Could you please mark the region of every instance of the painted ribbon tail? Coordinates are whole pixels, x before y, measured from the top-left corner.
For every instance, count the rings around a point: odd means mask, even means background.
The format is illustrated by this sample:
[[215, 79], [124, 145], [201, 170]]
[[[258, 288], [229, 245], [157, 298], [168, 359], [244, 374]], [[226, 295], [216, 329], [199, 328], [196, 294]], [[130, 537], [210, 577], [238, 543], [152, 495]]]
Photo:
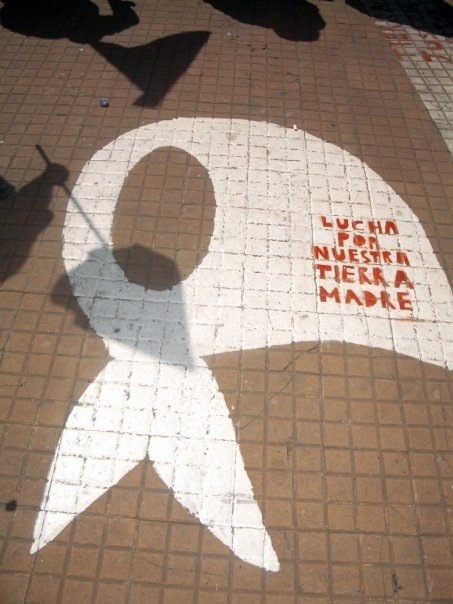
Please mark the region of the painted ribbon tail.
[[[270, 538], [264, 526], [260, 509], [254, 497], [251, 483], [245, 470], [234, 428], [225, 401], [211, 372], [206, 366], [186, 367], [162, 364], [153, 425], [148, 454], [158, 474], [173, 492], [176, 499], [237, 556], [250, 564], [272, 571], [279, 571], [279, 563]], [[175, 395], [179, 398], [178, 403], [174, 400]], [[168, 388], [162, 385], [168, 383]]]
[[[159, 476], [169, 486], [177, 500], [241, 559], [253, 565], [274, 571], [279, 570], [279, 563], [262, 520], [261, 512], [254, 498], [252, 486], [246, 473], [234, 430], [224, 399], [212, 374], [206, 366], [188, 367], [181, 365], [159, 363], [157, 384], [132, 385], [129, 362], [112, 360], [86, 390], [70, 414], [60, 439], [49, 473], [39, 515], [35, 524], [32, 554], [54, 539], [77, 515], [86, 509], [146, 457], [147, 451]], [[148, 372], [156, 377], [154, 363], [146, 363]]]
[[49, 473], [40, 511], [34, 527], [33, 543], [30, 552], [34, 553], [56, 537], [75, 517], [86, 509], [141, 461], [145, 458], [148, 441], [149, 422], [140, 432], [133, 428], [138, 424], [128, 426], [128, 419], [131, 412], [138, 413], [128, 405], [129, 394], [127, 388], [116, 388], [114, 394], [106, 379], [107, 374], [118, 372], [118, 361], [111, 361], [85, 391], [81, 398], [70, 414], [60, 438]]

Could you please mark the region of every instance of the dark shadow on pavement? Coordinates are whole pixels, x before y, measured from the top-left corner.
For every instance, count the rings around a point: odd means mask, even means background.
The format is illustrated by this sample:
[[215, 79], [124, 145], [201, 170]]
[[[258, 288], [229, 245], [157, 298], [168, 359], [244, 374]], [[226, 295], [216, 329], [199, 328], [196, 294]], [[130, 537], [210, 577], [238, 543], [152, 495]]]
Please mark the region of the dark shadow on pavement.
[[291, 41], [315, 41], [319, 39], [320, 33], [326, 24], [321, 15], [318, 7], [307, 0], [258, 0], [252, 1], [230, 0], [203, 0], [218, 10], [228, 15], [237, 21], [261, 27], [273, 29], [278, 36]]
[[4, 283], [8, 278], [21, 270], [29, 255], [32, 246], [42, 231], [46, 228], [53, 218], [53, 212], [47, 208], [52, 200], [53, 186], [63, 186], [69, 175], [68, 171], [63, 165], [50, 163], [40, 175], [17, 191], [2, 179], [0, 183], [0, 190], [6, 191], [7, 195], [0, 201], [0, 206], [3, 210], [3, 219], [0, 228], [0, 283]]
[[208, 39], [211, 33], [204, 31], [180, 33], [161, 38], [140, 46], [128, 48], [116, 44], [98, 41], [91, 44], [94, 49], [129, 79], [136, 86], [142, 91], [143, 95], [136, 100], [134, 104], [140, 106], [157, 106], [176, 81], [188, 68]]
[[134, 3], [124, 0], [108, 0], [112, 11], [111, 15], [100, 15], [97, 5], [89, 0], [1, 0], [4, 6], [0, 11], [0, 22], [2, 26], [10, 30], [23, 35], [47, 39], [59, 39], [66, 38], [77, 43], [91, 43], [107, 35], [118, 33], [137, 24], [139, 20], [133, 9]]
[[375, 19], [383, 20], [408, 26], [420, 31], [447, 37], [453, 37], [453, 7], [448, 3], [443, 0], [425, 0], [422, 2], [419, 0], [401, 0], [397, 2], [390, 2], [383, 0], [346, 0], [346, 4], [363, 13]]
[[178, 267], [175, 261], [155, 251], [138, 244], [135, 244], [129, 247], [116, 249], [113, 250], [113, 256], [125, 274], [128, 281], [155, 291], [161, 291], [170, 290], [182, 280]]
[[11, 197], [14, 194], [15, 190], [13, 186], [9, 183], [1, 176], [0, 177], [0, 202], [4, 201]]
[[127, 48], [117, 44], [101, 42], [103, 37], [121, 32], [137, 24], [139, 20], [133, 9], [135, 3], [124, 0], [108, 0], [112, 11], [112, 15], [100, 15], [97, 5], [89, 0], [0, 0], [4, 5], [0, 12], [0, 23], [6, 28], [22, 35], [48, 39], [61, 39], [66, 38], [77, 44], [88, 44], [139, 88], [143, 94], [134, 104], [141, 106], [157, 106], [174, 83], [185, 71], [209, 38], [209, 32], [203, 31], [181, 33], [158, 39], [137, 47]]
[[[171, 259], [159, 253], [140, 245], [135, 245], [112, 250], [113, 256], [124, 273], [127, 282], [141, 286], [146, 290], [162, 291], [170, 290], [182, 280], [177, 264]], [[74, 324], [84, 329], [91, 329], [89, 320], [78, 304], [71, 285], [69, 275], [64, 274], [56, 282], [52, 291], [52, 299], [55, 303], [71, 310], [74, 315]], [[90, 262], [105, 253], [105, 249], [94, 250], [85, 263], [88, 267]], [[84, 266], [81, 265], [74, 269], [72, 276], [80, 280], [84, 272]], [[102, 278], [99, 277], [99, 286], [102, 290]], [[121, 288], [121, 281], [117, 286]]]

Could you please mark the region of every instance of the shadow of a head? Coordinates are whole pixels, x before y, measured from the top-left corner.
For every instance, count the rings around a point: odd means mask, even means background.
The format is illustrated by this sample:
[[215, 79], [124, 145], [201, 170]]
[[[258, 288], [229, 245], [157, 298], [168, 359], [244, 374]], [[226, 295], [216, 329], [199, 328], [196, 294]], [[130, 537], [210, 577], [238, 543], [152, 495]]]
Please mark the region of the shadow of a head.
[[253, 2], [242, 2], [238, 0], [203, 0], [216, 8], [240, 22], [271, 29], [280, 37], [292, 41], [315, 41], [319, 39], [321, 31], [326, 25], [317, 6], [306, 0], [268, 0]]
[[[182, 280], [176, 261], [141, 245], [135, 245], [113, 250], [113, 256], [124, 273], [127, 281], [147, 289], [158, 291], [170, 290]], [[52, 299], [58, 304], [66, 306], [67, 302], [65, 298], [73, 295], [70, 280], [67, 275], [63, 275], [56, 282], [52, 292]], [[86, 316], [77, 312], [76, 322], [83, 327], [87, 326]], [[79, 312], [81, 309], [76, 305]]]
[[181, 276], [175, 261], [141, 245], [137, 244], [128, 247], [114, 250], [113, 254], [119, 265], [125, 274], [128, 281], [142, 286], [146, 289], [161, 291], [171, 289], [181, 281]]
[[25, 185], [15, 193], [18, 199], [27, 198], [33, 199], [33, 207], [41, 209], [45, 208], [50, 204], [51, 198], [51, 187], [56, 186], [63, 187], [67, 181], [70, 174], [67, 168], [63, 165], [56, 163], [48, 163], [42, 173], [37, 177]]
[[[127, 282], [141, 286], [146, 290], [162, 291], [170, 290], [181, 281], [181, 276], [176, 263], [171, 259], [164, 256], [141, 245], [136, 244], [129, 247], [114, 249], [113, 256], [124, 273]], [[85, 329], [89, 328], [89, 321], [74, 298], [71, 283], [71, 277], [65, 274], [58, 279], [54, 286], [52, 293], [52, 300], [57, 304], [68, 308], [68, 299], [70, 299], [69, 308], [74, 314], [74, 323]], [[78, 276], [84, 273], [84, 266], [76, 268]], [[89, 257], [86, 261], [87, 265], [92, 261]], [[100, 255], [93, 252], [93, 257]]]
[[73, 0], [69, 1], [53, 0], [2, 0], [4, 6], [0, 12], [0, 21], [4, 28], [23, 35], [48, 39], [56, 39], [67, 38], [76, 43], [88, 43], [98, 40], [107, 35], [118, 33], [136, 24], [140, 21], [133, 9], [135, 3], [124, 0], [108, 0], [113, 14], [100, 16], [98, 6], [90, 0]]
[[12, 197], [11, 196], [15, 193], [15, 188], [9, 183], [0, 175], [0, 201], [5, 200]]
[[69, 177], [70, 173], [64, 165], [56, 163], [49, 163], [45, 169], [42, 175], [42, 180], [47, 184], [59, 186], [63, 186], [67, 181]]
[[387, 21], [411, 27], [417, 30], [449, 38], [453, 38], [453, 6], [450, 0], [425, 0], [423, 3], [418, 0], [407, 0], [395, 3], [381, 2], [374, 0], [362, 2], [359, 0], [346, 0], [346, 4], [358, 11], [374, 19]]

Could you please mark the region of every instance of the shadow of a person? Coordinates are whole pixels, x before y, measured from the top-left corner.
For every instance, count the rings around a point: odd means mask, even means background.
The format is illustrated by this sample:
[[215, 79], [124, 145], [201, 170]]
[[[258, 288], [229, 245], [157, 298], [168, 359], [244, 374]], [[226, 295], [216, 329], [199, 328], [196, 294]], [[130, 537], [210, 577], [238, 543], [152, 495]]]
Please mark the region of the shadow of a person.
[[2, 0], [4, 6], [0, 11], [0, 23], [6, 28], [22, 35], [50, 39], [57, 39], [66, 38], [77, 43], [91, 43], [101, 39], [105, 36], [115, 34], [137, 24], [139, 20], [133, 9], [135, 4], [126, 0], [107, 0], [112, 10], [112, 15], [100, 15], [98, 7], [90, 0], [72, 0], [68, 2], [57, 0]]
[[240, 22], [267, 28], [273, 29], [279, 37], [292, 41], [305, 41], [309, 42], [319, 40], [320, 32], [327, 25], [321, 16], [318, 7], [307, 0], [268, 0], [252, 2], [242, 2], [238, 0], [203, 0], [209, 4]]
[[[124, 273], [127, 283], [138, 291], [152, 290], [157, 293], [171, 290], [176, 285], [181, 282], [181, 275], [175, 261], [155, 251], [140, 245], [136, 244], [128, 247], [113, 249], [112, 253], [120, 268]], [[67, 295], [73, 299], [70, 308], [74, 315], [74, 324], [84, 329], [90, 329], [88, 318], [74, 297], [71, 280], [80, 280], [91, 278], [94, 267], [99, 265], [99, 258], [103, 257], [105, 250], [99, 249], [92, 252], [83, 265], [78, 267], [71, 275], [65, 274], [61, 276], [55, 284], [52, 293], [52, 300], [68, 309]], [[122, 325], [120, 320], [116, 320], [111, 327], [111, 337], [115, 337], [119, 334], [127, 334], [127, 329]], [[182, 300], [178, 299], [175, 308], [179, 309], [178, 322], [182, 325], [181, 329], [185, 331], [185, 323], [184, 308]], [[102, 277], [99, 281], [99, 296], [102, 296]], [[112, 298], [112, 305], [116, 304], [116, 298]], [[137, 274], [137, 267], [140, 267], [140, 275]]]
[[8, 205], [4, 221], [0, 228], [0, 284], [5, 282], [8, 278], [20, 271], [29, 256], [31, 248], [41, 232], [48, 226], [53, 217], [53, 212], [48, 209], [52, 199], [53, 186], [63, 186], [67, 180], [69, 173], [65, 166], [51, 162], [40, 175], [17, 191], [16, 191], [7, 183], [1, 187], [9, 192], [3, 203]]
[[69, 3], [58, 0], [1, 0], [4, 6], [0, 11], [0, 23], [6, 28], [22, 35], [47, 39], [66, 39], [79, 44], [88, 44], [142, 91], [143, 95], [134, 104], [141, 106], [156, 106], [176, 81], [185, 71], [209, 38], [209, 31], [184, 32], [154, 40], [146, 44], [130, 48], [116, 44], [102, 42], [103, 37], [121, 32], [137, 24], [139, 20], [133, 9], [135, 4], [127, 0], [108, 0], [112, 11], [112, 15], [100, 15], [98, 7], [90, 0], [73, 0]]
[[346, 3], [358, 11], [376, 19], [388, 21], [412, 27], [417, 30], [449, 38], [453, 37], [453, 6], [444, 0], [426, 0], [422, 3], [417, 0], [405, 0], [405, 2], [390, 3], [382, 2], [375, 0], [346, 0]]
[[0, 177], [0, 201], [3, 201], [7, 199], [13, 194], [14, 194], [14, 187], [9, 183], [1, 176]]

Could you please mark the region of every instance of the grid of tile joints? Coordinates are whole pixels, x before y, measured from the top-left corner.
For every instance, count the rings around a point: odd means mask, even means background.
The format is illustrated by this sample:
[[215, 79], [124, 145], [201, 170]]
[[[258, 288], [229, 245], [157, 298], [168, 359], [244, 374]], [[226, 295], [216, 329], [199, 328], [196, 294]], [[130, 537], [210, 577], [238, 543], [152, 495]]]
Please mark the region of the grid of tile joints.
[[432, 2], [424, 3], [410, 2], [402, 5], [394, 0], [388, 0], [384, 3], [373, 0], [361, 0], [371, 17], [378, 18], [376, 24], [395, 52], [407, 74], [438, 128], [453, 156], [453, 26], [451, 22], [453, 7], [445, 3], [444, 13], [439, 11], [439, 5]]
[[[240, 445], [264, 516], [273, 514], [271, 533], [286, 569], [281, 575], [264, 577], [235, 561], [181, 509], [149, 466], [140, 466], [35, 557], [30, 575], [29, 542], [47, 471], [70, 402], [77, 399], [106, 361], [101, 340], [86, 331], [86, 323], [73, 324], [76, 304], [70, 304], [69, 289], [59, 292], [63, 307], [49, 297], [63, 266], [50, 261], [59, 253], [62, 219], [43, 232], [43, 246], [37, 275], [28, 262], [2, 293], [3, 316], [15, 321], [16, 334], [10, 341], [1, 372], [10, 425], [2, 443], [2, 484], [8, 494], [18, 488], [18, 511], [2, 514], [2, 587], [6, 599], [45, 602], [104, 601], [170, 601], [187, 598], [200, 602], [284, 602], [307, 601], [379, 602], [396, 596], [409, 602], [450, 598], [451, 572], [449, 483], [451, 474], [451, 389], [446, 372], [404, 357], [342, 346], [317, 348], [315, 343], [271, 351], [268, 362], [265, 352], [218, 355], [212, 362], [232, 415], [244, 428]], [[412, 91], [404, 107], [418, 133], [411, 138], [398, 115], [380, 113], [397, 100], [387, 86], [394, 81], [406, 91], [404, 79], [394, 72], [385, 81], [386, 93], [372, 95], [367, 88], [380, 80], [366, 59], [381, 48], [378, 41], [351, 34], [353, 11], [338, 3], [318, 3], [327, 22], [327, 9], [334, 11], [338, 23], [325, 30], [334, 46], [300, 44], [299, 58], [303, 75], [301, 93], [290, 72], [297, 66], [293, 47], [255, 27], [235, 27], [220, 14], [195, 1], [168, 6], [156, 2], [139, 7], [143, 27], [125, 39], [131, 46], [174, 29], [213, 27], [217, 33], [203, 63], [203, 79], [195, 72], [188, 73], [159, 110], [144, 111], [146, 121], [172, 118], [177, 113], [261, 118], [284, 125], [307, 123], [309, 131], [330, 139], [359, 155], [366, 152], [399, 190], [426, 226], [434, 216], [437, 229], [428, 231], [438, 254], [436, 233], [445, 240], [440, 249], [448, 251], [441, 192], [429, 183], [443, 157], [434, 137], [428, 138], [422, 128], [425, 116], [411, 115]], [[43, 167], [30, 161], [38, 135], [54, 148], [50, 154], [68, 163], [74, 176], [96, 148], [139, 123], [135, 88], [87, 52], [63, 43], [36, 46], [18, 37], [10, 39], [2, 59], [20, 54], [34, 77], [33, 91], [25, 92], [26, 79], [19, 81], [0, 120], [11, 123], [1, 152], [5, 175], [19, 185]], [[384, 466], [379, 471], [374, 453], [399, 453], [402, 431], [407, 436], [401, 458], [409, 458], [409, 470], [397, 459], [386, 473], [399, 481], [398, 492], [388, 490], [384, 497], [391, 522], [383, 527], [378, 502], [364, 522], [354, 523], [345, 477], [353, 482], [371, 473], [382, 481]], [[361, 55], [370, 75], [354, 101], [342, 96], [340, 41], [350, 67], [355, 65], [354, 53]], [[288, 473], [279, 481], [289, 451], [300, 460], [305, 501], [299, 528], [293, 529], [297, 510]], [[380, 378], [377, 387], [384, 401], [379, 407], [381, 446], [375, 450], [374, 430], [366, 415], [370, 374]], [[324, 500], [318, 490], [328, 460], [333, 477], [328, 484], [333, 506], [322, 529], [318, 523]], [[423, 178], [413, 180], [417, 164], [410, 161], [411, 153], [420, 160], [433, 143], [438, 151], [431, 169], [419, 163]], [[106, 88], [115, 92], [110, 114], [88, 110]], [[265, 386], [264, 368], [273, 370], [269, 412], [259, 406]], [[345, 388], [353, 377], [353, 421], [344, 410]], [[361, 115], [357, 133], [346, 127], [351, 107]], [[288, 399], [304, 418], [299, 435]], [[274, 396], [288, 381], [297, 396]], [[240, 35], [235, 42], [222, 43], [222, 34], [231, 30]], [[269, 497], [265, 497], [266, 471], [273, 469]], [[29, 276], [31, 288], [21, 296], [19, 282]], [[22, 68], [15, 60], [8, 81], [8, 87]], [[64, 213], [68, 197], [60, 196], [60, 203], [50, 209]], [[272, 457], [260, 462], [270, 443], [262, 435], [271, 435]], [[350, 430], [358, 450], [352, 453], [345, 434]], [[142, 258], [129, 258], [135, 273]], [[325, 417], [316, 425], [321, 400]], [[234, 79], [227, 56], [242, 79]], [[45, 80], [59, 66], [59, 79]], [[427, 485], [433, 494], [430, 501], [422, 490]], [[336, 140], [331, 115], [341, 134]], [[78, 85], [78, 97], [66, 94]], [[390, 123], [394, 139], [384, 135]], [[75, 364], [79, 386], [73, 387]], [[246, 69], [253, 67], [252, 85]], [[281, 61], [272, 57], [284, 49]], [[47, 81], [46, 96], [38, 96]], [[56, 114], [69, 110], [70, 118]], [[34, 117], [29, 126], [22, 117]], [[317, 445], [324, 436], [327, 447]], [[328, 560], [335, 559], [334, 574]], [[386, 558], [387, 544], [394, 548]], [[55, 97], [61, 102], [55, 112]]]
[[[243, 241], [239, 224], [247, 224], [254, 212], [261, 210], [268, 214], [267, 199], [272, 196], [274, 212], [280, 201], [276, 191], [284, 187], [285, 160], [271, 158], [269, 153], [271, 149], [299, 168], [308, 157], [307, 175], [312, 173], [310, 159], [316, 165], [318, 141], [307, 135], [293, 133], [292, 142], [278, 146], [280, 129], [268, 125], [248, 123], [243, 121], [181, 119], [145, 127], [123, 137], [97, 154], [87, 166], [74, 190], [65, 227], [65, 247], [63, 253], [74, 292], [95, 330], [103, 336], [112, 356], [118, 360], [111, 362], [86, 391], [71, 414], [61, 439], [55, 463], [49, 474], [51, 478], [44, 499], [44, 507], [35, 531], [38, 548], [58, 533], [76, 514], [80, 513], [141, 460], [146, 454], [148, 424], [157, 423], [152, 429], [154, 441], [149, 444], [149, 454], [160, 476], [170, 487], [178, 499], [204, 523], [223, 540], [210, 509], [215, 492], [205, 486], [212, 481], [211, 472], [205, 468], [206, 460], [219, 457], [211, 452], [214, 431], [223, 442], [223, 459], [226, 453], [226, 435], [230, 433], [225, 416], [219, 410], [216, 416], [209, 416], [207, 426], [196, 413], [198, 403], [185, 380], [179, 386], [178, 370], [189, 362], [195, 371], [198, 388], [204, 381], [201, 362], [189, 352], [192, 344], [204, 354], [220, 353], [224, 350], [241, 348], [241, 341], [230, 343], [216, 333], [215, 346], [204, 343], [209, 334], [209, 326], [206, 322], [206, 311], [199, 320], [190, 306], [208, 300], [207, 308], [218, 309], [227, 306], [229, 315], [237, 308], [229, 295], [222, 303], [218, 297], [225, 288], [227, 294], [234, 283], [230, 277], [225, 287], [219, 279], [225, 276], [215, 263], [211, 267], [210, 255], [229, 258], [232, 253], [239, 271], [248, 256], [264, 259], [267, 268], [267, 260], [278, 259], [282, 265], [288, 240], [305, 241], [297, 237], [297, 230], [287, 233], [283, 239], [273, 239], [273, 228], [265, 247], [255, 247], [264, 241], [265, 231], [257, 233], [255, 227]], [[100, 243], [110, 241], [112, 208], [122, 184], [121, 159], [115, 162], [115, 149], [122, 159], [129, 143], [132, 165], [151, 152], [156, 144], [166, 146], [173, 144], [193, 153], [201, 163], [206, 162], [218, 197], [218, 206], [209, 252], [195, 272], [195, 285], [191, 285], [191, 277], [172, 290], [172, 298], [186, 303], [189, 329], [186, 338], [175, 340], [173, 329], [168, 337], [154, 333], [160, 314], [159, 307], [166, 301], [168, 315], [163, 325], [178, 323], [180, 332], [185, 323], [180, 314], [173, 318], [173, 309], [168, 293], [147, 292], [126, 281], [113, 260], [110, 252], [99, 247]], [[241, 186], [239, 191], [227, 189], [229, 180], [223, 177], [227, 166], [237, 178], [240, 167], [231, 163], [231, 157], [242, 157], [236, 148], [241, 136], [250, 137], [250, 146], [243, 144], [245, 153], [259, 150], [261, 141], [269, 151], [257, 155], [268, 158], [261, 168], [279, 177], [274, 190], [271, 176], [265, 191], [255, 190], [263, 180], [263, 173], [255, 180], [253, 169], [247, 172], [247, 183], [252, 183], [254, 192], [247, 185], [248, 195], [244, 199]], [[345, 214], [338, 193], [343, 189], [331, 182], [330, 178], [339, 179], [339, 175], [329, 176], [330, 170], [325, 170], [326, 188], [321, 187], [321, 178], [316, 176], [317, 192], [313, 196], [324, 194], [330, 198], [330, 204], [340, 204], [340, 210], [329, 210], [333, 216]], [[292, 315], [300, 310], [290, 307], [288, 316], [294, 331], [286, 334], [287, 342], [304, 339], [342, 339], [332, 331], [302, 334], [293, 323]], [[266, 325], [266, 317], [259, 318], [260, 308], [256, 301], [250, 304], [242, 298], [237, 302], [253, 311], [255, 320], [248, 324], [246, 320], [242, 328], [253, 327], [257, 335]], [[236, 468], [232, 484], [228, 480], [219, 493], [223, 499], [237, 490], [239, 454], [235, 449], [236, 462], [228, 465]], [[239, 556], [251, 561], [247, 551], [250, 541], [250, 535], [245, 542], [225, 540]], [[385, 191], [385, 185], [371, 186], [369, 182], [361, 191], [376, 190], [369, 201], [373, 207], [372, 220], [379, 208], [378, 191]], [[216, 395], [207, 382], [200, 394], [210, 400], [206, 410], [212, 415]], [[282, 305], [282, 299], [272, 302], [274, 290], [268, 282], [266, 287], [269, 297], [267, 313], [272, 314]], [[201, 442], [199, 467], [193, 445], [179, 446], [186, 438]], [[281, 200], [287, 213], [297, 215], [300, 211], [291, 212], [287, 205], [294, 196], [286, 193]], [[394, 198], [392, 205], [397, 216], [402, 219], [404, 206]], [[265, 338], [261, 345], [275, 346], [283, 336], [277, 332], [276, 341]], [[259, 348], [259, 339], [243, 343], [242, 348]], [[357, 165], [338, 149], [338, 157], [357, 169]], [[242, 527], [247, 520], [241, 516], [237, 505], [236, 527]], [[259, 554], [257, 564], [270, 565], [267, 554]], [[201, 322], [203, 339], [199, 341], [193, 329]], [[163, 363], [173, 364], [168, 381], [165, 376]], [[196, 485], [194, 471], [200, 472], [200, 490], [193, 490]], [[313, 275], [302, 273], [302, 284], [313, 280]], [[145, 360], [148, 353], [153, 357], [162, 357], [156, 364]], [[169, 406], [172, 400], [183, 408], [170, 412]], [[156, 401], [147, 411], [145, 400], [153, 396]], [[303, 295], [313, 298], [313, 292], [300, 290], [299, 305]], [[130, 396], [143, 410], [142, 416], [131, 404]], [[245, 289], [245, 274], [238, 285], [240, 293]], [[335, 155], [331, 146], [325, 146], [326, 156]], [[227, 517], [222, 512], [221, 526], [227, 528]], [[144, 332], [140, 322], [144, 316], [148, 331]], [[198, 282], [197, 274], [204, 266], [206, 271]], [[128, 325], [125, 335], [119, 335], [125, 321]], [[235, 142], [236, 153], [231, 153], [231, 139]], [[246, 482], [242, 481], [240, 491], [243, 498]], [[234, 230], [228, 229], [228, 221], [232, 221], [235, 226]], [[234, 335], [234, 328], [230, 323], [228, 335]], [[218, 475], [219, 467], [213, 465], [213, 475]], [[287, 153], [295, 152], [295, 158], [288, 160]], [[330, 159], [329, 163], [337, 167], [342, 164]], [[297, 193], [300, 193], [301, 181], [297, 180]], [[109, 155], [110, 168], [105, 161], [105, 154]], [[346, 332], [342, 337], [358, 338]], [[149, 345], [153, 344], [158, 347], [147, 352]], [[415, 237], [416, 244], [421, 245], [421, 237]], [[364, 200], [360, 207], [363, 214], [366, 204]], [[194, 503], [202, 495], [203, 504]], [[223, 203], [222, 193], [226, 194], [227, 204]], [[414, 228], [414, 217], [407, 221]], [[275, 250], [270, 244], [274, 241], [278, 241]], [[112, 401], [117, 408], [112, 416]], [[291, 138], [287, 132], [281, 141]], [[191, 426], [194, 420], [197, 427], [195, 432]], [[253, 249], [248, 250], [248, 236]], [[124, 175], [130, 163], [125, 162]], [[74, 464], [75, 459], [80, 466], [78, 471]], [[252, 528], [257, 531], [260, 525], [254, 524]], [[279, 273], [281, 282], [286, 273]], [[126, 417], [121, 411], [120, 407], [126, 409]], [[150, 312], [146, 312], [146, 304], [150, 305]], [[279, 168], [273, 170], [275, 160]], [[390, 348], [399, 344], [394, 340]], [[117, 382], [121, 374], [124, 381]], [[143, 347], [150, 337], [150, 344]], [[189, 454], [190, 462], [184, 461]], [[191, 343], [191, 332], [195, 334]]]

